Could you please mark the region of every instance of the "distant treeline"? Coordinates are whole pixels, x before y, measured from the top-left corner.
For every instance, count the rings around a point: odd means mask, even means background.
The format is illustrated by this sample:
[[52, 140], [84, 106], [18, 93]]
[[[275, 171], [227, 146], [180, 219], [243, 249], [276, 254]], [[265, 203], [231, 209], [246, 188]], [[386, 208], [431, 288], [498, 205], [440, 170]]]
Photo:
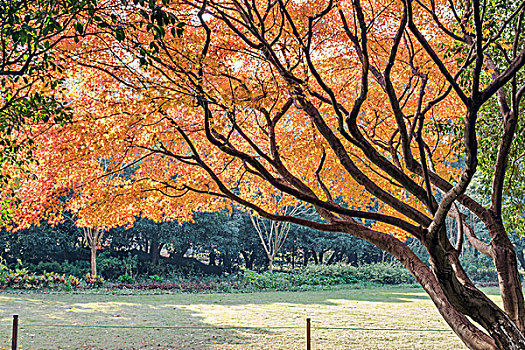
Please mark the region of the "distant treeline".
[[[206, 213], [194, 213], [194, 222], [187, 222], [181, 225], [176, 222], [156, 223], [147, 219], [140, 219], [130, 228], [117, 228], [104, 232], [97, 254], [98, 274], [108, 280], [115, 280], [124, 274], [138, 278], [156, 275], [166, 278], [183, 275], [203, 275], [231, 273], [243, 268], [259, 271], [267, 270], [270, 262], [257, 231], [248, 213], [236, 209], [232, 212], [225, 211]], [[91, 271], [90, 252], [84, 231], [70, 221], [54, 226], [45, 224], [14, 232], [0, 231], [0, 254], [10, 266], [14, 266], [20, 261], [32, 272], [55, 272], [82, 276]], [[288, 270], [310, 265], [323, 265], [346, 264], [355, 266], [390, 261], [392, 257], [366, 242], [343, 233], [328, 233], [290, 224], [284, 243], [275, 256], [273, 264], [277, 269]], [[466, 243], [463, 248], [462, 257], [466, 270], [475, 280], [484, 282], [497, 281], [497, 276], [490, 259], [479, 254]], [[515, 244], [519, 258], [523, 254], [522, 239], [516, 239]], [[427, 258], [423, 247], [413, 247], [425, 262]], [[407, 244], [418, 244], [408, 239]]]
[[[104, 233], [98, 251], [97, 262], [99, 274], [108, 279], [114, 279], [123, 274], [144, 275], [157, 274], [167, 276], [172, 273], [220, 274], [224, 272], [232, 273], [242, 267], [254, 270], [266, 270], [269, 264], [268, 257], [248, 213], [235, 210], [231, 213], [226, 211], [207, 213], [195, 213], [193, 222], [188, 222], [180, 225], [176, 222], [156, 223], [147, 219], [139, 219], [133, 227], [112, 229]], [[44, 225], [14, 232], [0, 231], [0, 254], [10, 264], [16, 264], [18, 259], [33, 272], [50, 271], [82, 275], [90, 271], [90, 252], [82, 230], [76, 227], [73, 222], [66, 222], [56, 226]], [[285, 242], [274, 260], [274, 265], [286, 269], [315, 264], [330, 264], [343, 263], [353, 265], [374, 263], [383, 261], [388, 258], [384, 253], [370, 244], [346, 234], [322, 232], [307, 228], [291, 225], [286, 237]]]

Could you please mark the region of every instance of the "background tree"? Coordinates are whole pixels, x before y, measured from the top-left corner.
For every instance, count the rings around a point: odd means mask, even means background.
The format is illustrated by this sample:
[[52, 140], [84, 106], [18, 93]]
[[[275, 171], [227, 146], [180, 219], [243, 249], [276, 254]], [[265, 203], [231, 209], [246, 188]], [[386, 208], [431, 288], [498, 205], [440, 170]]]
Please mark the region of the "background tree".
[[[260, 241], [268, 259], [268, 269], [271, 273], [273, 270], [273, 264], [275, 256], [280, 252], [281, 248], [285, 245], [291, 225], [289, 222], [282, 222], [263, 219], [252, 215], [250, 218], [253, 226], [259, 237]], [[304, 215], [306, 209], [300, 204], [294, 207], [283, 207], [279, 212], [280, 215], [287, 215], [294, 216], [302, 214]], [[277, 207], [278, 205], [279, 200], [277, 200]]]
[[97, 277], [97, 262], [96, 258], [97, 254], [97, 251], [101, 245], [104, 232], [102, 229], [98, 228], [86, 227], [82, 227], [81, 230], [82, 230], [83, 238], [90, 250], [90, 258], [91, 274]]

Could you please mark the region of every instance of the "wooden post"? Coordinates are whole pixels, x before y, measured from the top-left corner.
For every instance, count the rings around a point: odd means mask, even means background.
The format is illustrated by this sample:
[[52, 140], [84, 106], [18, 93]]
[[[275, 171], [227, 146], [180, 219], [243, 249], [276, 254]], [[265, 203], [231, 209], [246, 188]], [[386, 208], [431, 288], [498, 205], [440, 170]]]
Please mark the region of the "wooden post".
[[306, 350], [311, 350], [311, 320], [310, 318], [306, 318]]
[[17, 345], [18, 327], [18, 315], [13, 315], [13, 319], [12, 336], [12, 350], [17, 350]]

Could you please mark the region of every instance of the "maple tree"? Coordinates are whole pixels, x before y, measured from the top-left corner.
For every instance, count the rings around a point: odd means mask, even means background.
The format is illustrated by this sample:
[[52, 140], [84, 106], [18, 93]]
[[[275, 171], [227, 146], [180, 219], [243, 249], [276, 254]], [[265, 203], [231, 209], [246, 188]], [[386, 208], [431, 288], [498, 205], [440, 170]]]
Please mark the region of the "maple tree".
[[[18, 181], [16, 217], [20, 228], [42, 220], [59, 221], [64, 210], [78, 215], [83, 226], [105, 229], [120, 225], [130, 225], [139, 217], [163, 220], [191, 220], [191, 212], [228, 207], [231, 199], [262, 217], [331, 232], [344, 232], [365, 240], [390, 253], [410, 271], [432, 299], [442, 316], [467, 347], [474, 349], [525, 349], [525, 307], [514, 250], [504, 226], [501, 213], [505, 173], [525, 90], [518, 74], [525, 63], [522, 37], [525, 1], [501, 2], [419, 0], [381, 1], [217, 1], [123, 2], [119, 10], [100, 15], [96, 34], [62, 44], [70, 87], [56, 96], [75, 111], [73, 122], [64, 128], [46, 122], [31, 128], [38, 146], [33, 171], [36, 181]], [[489, 206], [485, 206], [466, 193], [478, 165], [478, 115], [489, 102], [498, 106], [493, 117], [502, 121], [503, 129], [496, 143]], [[477, 249], [492, 258], [498, 273], [503, 309], [490, 300], [467, 276], [459, 260], [464, 237]], [[278, 213], [281, 209], [303, 202], [314, 208], [323, 222]], [[467, 211], [483, 222], [491, 235], [490, 243], [479, 240], [466, 217]], [[420, 241], [430, 256], [428, 266], [405, 243], [407, 236]], [[455, 219], [457, 232], [451, 232], [447, 217]], [[455, 129], [463, 138], [455, 145]]]

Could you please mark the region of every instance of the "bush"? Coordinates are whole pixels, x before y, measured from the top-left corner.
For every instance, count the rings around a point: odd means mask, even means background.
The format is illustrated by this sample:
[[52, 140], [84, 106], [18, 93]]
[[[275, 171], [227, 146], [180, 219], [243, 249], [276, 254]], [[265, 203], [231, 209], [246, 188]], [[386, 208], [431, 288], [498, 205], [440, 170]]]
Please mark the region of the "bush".
[[72, 275], [78, 277], [83, 276], [90, 271], [90, 262], [82, 260], [72, 262], [66, 261], [62, 263], [54, 262], [40, 262], [37, 264], [27, 264], [27, 270], [34, 273], [39, 274], [43, 274], [47, 272], [53, 272], [61, 274]]
[[283, 290], [307, 286], [326, 286], [340, 284], [372, 283], [381, 284], [403, 284], [414, 283], [415, 281], [408, 271], [402, 266], [390, 263], [377, 263], [357, 267], [349, 265], [311, 265], [295, 271], [291, 273], [275, 272], [267, 272], [259, 273], [252, 271], [246, 270], [238, 277], [241, 284], [250, 289], [278, 289]]
[[95, 275], [88, 273], [84, 276], [84, 280], [87, 286], [90, 287], [99, 287], [103, 285], [104, 283], [104, 279], [100, 276]]
[[279, 272], [268, 272], [258, 273], [254, 271], [249, 270], [245, 270], [242, 275], [241, 280], [249, 287], [257, 289], [285, 289], [291, 285], [290, 280], [290, 275], [285, 273]]
[[405, 284], [416, 283], [414, 278], [402, 265], [391, 263], [376, 263], [374, 264], [362, 265], [357, 268], [357, 279], [362, 282], [367, 282], [392, 285], [395, 284]]
[[313, 285], [328, 284], [351, 284], [360, 282], [357, 272], [359, 268], [351, 265], [335, 264], [337, 265], [311, 265], [304, 267], [300, 270], [300, 274], [305, 276], [311, 281], [307, 284]]
[[126, 266], [124, 260], [118, 257], [111, 256], [109, 252], [101, 252], [97, 257], [97, 267], [99, 274], [108, 280], [116, 280], [120, 276], [126, 273]]
[[119, 282], [124, 283], [130, 284], [135, 282], [135, 280], [132, 276], [127, 273], [121, 275], [118, 279]]
[[148, 277], [149, 281], [154, 283], [157, 282], [163, 282], [164, 280], [165, 279], [161, 277], [155, 274], [156, 275], [151, 275]]
[[18, 271], [12, 271], [0, 275], [0, 287], [5, 288], [22, 288], [26, 289], [41, 288], [64, 288], [68, 289], [77, 287], [80, 285], [80, 281], [77, 277], [73, 276], [60, 275], [53, 272], [47, 273], [40, 275]]
[[305, 267], [300, 270], [300, 274], [308, 277], [310, 281], [306, 284], [343, 284], [366, 283], [389, 284], [397, 284], [414, 283], [415, 281], [413, 277], [403, 266], [392, 263], [374, 263], [358, 266], [344, 265], [340, 264], [332, 265], [313, 265]]

